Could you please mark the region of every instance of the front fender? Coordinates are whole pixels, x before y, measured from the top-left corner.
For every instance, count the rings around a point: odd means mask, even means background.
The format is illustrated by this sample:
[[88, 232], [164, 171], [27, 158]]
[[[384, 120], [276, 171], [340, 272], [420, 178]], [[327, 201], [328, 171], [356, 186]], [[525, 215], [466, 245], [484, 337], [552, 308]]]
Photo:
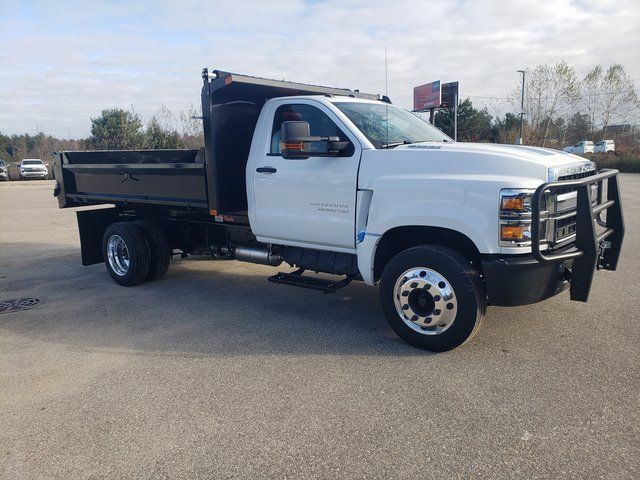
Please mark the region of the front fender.
[[375, 185], [366, 230], [368, 234], [382, 235], [391, 229], [402, 226], [426, 226], [450, 229], [465, 235], [474, 243], [480, 253], [498, 253], [498, 186], [487, 186], [483, 189], [478, 187], [478, 183], [474, 181], [474, 189], [465, 188], [465, 182], [440, 181], [413, 177], [402, 182], [410, 184], [400, 192], [391, 184]]
[[356, 246], [359, 270], [366, 283], [372, 285], [374, 281], [374, 267], [377, 245], [385, 233], [397, 227], [413, 226], [436, 227], [455, 231], [467, 237], [482, 255], [500, 253], [498, 234], [498, 209], [499, 193], [502, 179], [495, 178], [482, 182], [476, 177], [469, 179], [436, 178], [432, 177], [428, 178], [417, 175], [413, 176], [394, 177], [392, 181], [379, 181], [370, 186], [373, 191], [364, 240]]
[[[359, 270], [365, 282], [370, 285], [375, 284], [374, 271], [376, 252], [379, 242], [385, 233], [397, 227], [413, 226], [436, 227], [455, 231], [464, 235], [471, 240], [480, 253], [496, 253], [496, 245], [490, 242], [491, 237], [497, 235], [497, 220], [483, 217], [479, 209], [465, 208], [465, 202], [460, 205], [443, 202], [435, 205], [422, 201], [416, 202], [402, 202], [390, 208], [380, 206], [374, 215], [374, 203], [373, 203], [366, 232], [363, 239], [356, 247]], [[434, 206], [440, 209], [437, 215], [428, 213]]]

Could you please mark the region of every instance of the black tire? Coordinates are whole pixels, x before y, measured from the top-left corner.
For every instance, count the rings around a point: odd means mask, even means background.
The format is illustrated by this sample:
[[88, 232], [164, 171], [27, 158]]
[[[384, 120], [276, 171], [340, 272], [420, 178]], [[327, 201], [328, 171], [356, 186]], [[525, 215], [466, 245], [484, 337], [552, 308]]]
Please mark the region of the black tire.
[[[140, 226], [134, 224], [130, 222], [118, 222], [108, 226], [103, 237], [103, 256], [107, 270], [115, 282], [123, 286], [133, 286], [141, 283], [145, 281], [149, 272], [151, 255], [148, 243]], [[126, 251], [123, 255], [127, 257], [128, 263], [127, 267], [119, 273], [115, 271], [109, 258], [109, 243], [112, 237], [115, 243], [119, 241], [115, 236], [119, 237], [124, 244]]]
[[169, 242], [167, 236], [161, 226], [155, 221], [148, 219], [142, 219], [132, 222], [141, 228], [148, 243], [150, 248], [150, 262], [149, 271], [146, 278], [147, 281], [155, 280], [163, 276], [168, 271], [171, 255], [171, 251]]
[[[452, 249], [435, 245], [424, 245], [408, 249], [398, 254], [389, 261], [381, 276], [379, 292], [383, 310], [389, 324], [396, 334], [412, 346], [436, 352], [448, 351], [461, 345], [473, 337], [479, 328], [486, 311], [486, 298], [479, 272], [468, 259]], [[455, 296], [455, 304], [446, 302], [446, 308], [453, 310], [449, 314], [449, 323], [439, 327], [420, 326], [411, 320], [418, 320], [424, 322], [435, 321], [443, 310], [436, 309], [429, 300], [423, 301], [418, 297], [430, 289], [432, 285], [425, 281], [425, 288], [420, 287], [405, 276], [406, 272], [415, 270], [422, 276], [421, 268], [435, 272], [445, 278], [451, 284], [439, 283], [445, 288], [452, 289]], [[413, 293], [410, 286], [419, 291], [417, 299], [432, 308], [431, 313], [424, 313], [426, 321], [414, 316], [410, 319], [400, 313], [399, 309], [414, 313], [413, 308], [401, 303], [408, 302]], [[436, 294], [432, 299], [447, 302]], [[432, 293], [442, 293], [437, 289], [433, 289]], [[397, 289], [408, 289], [398, 294]], [[399, 305], [396, 308], [396, 298]], [[442, 329], [441, 333], [434, 333]]]

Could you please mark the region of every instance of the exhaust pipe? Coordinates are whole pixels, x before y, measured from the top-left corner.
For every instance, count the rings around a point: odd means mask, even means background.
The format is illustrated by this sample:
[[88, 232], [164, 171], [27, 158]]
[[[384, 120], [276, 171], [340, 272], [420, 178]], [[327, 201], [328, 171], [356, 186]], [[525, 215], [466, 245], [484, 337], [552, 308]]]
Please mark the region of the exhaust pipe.
[[266, 265], [273, 266], [279, 266], [284, 260], [280, 255], [271, 253], [270, 249], [250, 246], [237, 246], [232, 248], [234, 256], [237, 260], [242, 261]]

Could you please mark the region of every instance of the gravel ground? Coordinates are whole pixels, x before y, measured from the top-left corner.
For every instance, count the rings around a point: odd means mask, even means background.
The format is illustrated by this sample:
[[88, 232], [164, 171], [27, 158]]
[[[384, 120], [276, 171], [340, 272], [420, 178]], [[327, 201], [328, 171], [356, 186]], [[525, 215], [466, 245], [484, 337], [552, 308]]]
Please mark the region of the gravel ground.
[[381, 315], [376, 289], [355, 284], [332, 296], [266, 282], [273, 269], [230, 261], [176, 259], [165, 278], [133, 288], [118, 287], [102, 265], [82, 268], [74, 211], [57, 209], [50, 181], [0, 183], [0, 299], [35, 297], [41, 301], [30, 310], [0, 315], [0, 476], [7, 479], [150, 478], [640, 478], [640, 175], [622, 175], [627, 236], [618, 272], [598, 272], [588, 305], [569, 301], [567, 293], [536, 305], [514, 308], [489, 307], [487, 319], [473, 341], [458, 350], [436, 355], [413, 349], [394, 336]]

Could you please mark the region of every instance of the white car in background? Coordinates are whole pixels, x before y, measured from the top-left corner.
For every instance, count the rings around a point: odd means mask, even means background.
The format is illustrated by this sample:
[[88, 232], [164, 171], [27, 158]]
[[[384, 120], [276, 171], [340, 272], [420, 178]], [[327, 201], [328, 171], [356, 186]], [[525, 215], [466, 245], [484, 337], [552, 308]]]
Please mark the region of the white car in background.
[[596, 143], [594, 148], [594, 152], [597, 153], [603, 153], [614, 152], [615, 150], [615, 145], [613, 140], [600, 140], [602, 141]]
[[8, 167], [6, 163], [2, 160], [0, 158], [0, 181], [7, 181], [9, 180], [8, 171]]
[[594, 153], [594, 145], [592, 141], [581, 141], [572, 146], [565, 147], [562, 151], [569, 153], [577, 154]]
[[20, 180], [31, 179], [46, 179], [48, 176], [48, 170], [46, 166], [42, 160], [38, 159], [24, 159], [19, 163], [20, 173]]

